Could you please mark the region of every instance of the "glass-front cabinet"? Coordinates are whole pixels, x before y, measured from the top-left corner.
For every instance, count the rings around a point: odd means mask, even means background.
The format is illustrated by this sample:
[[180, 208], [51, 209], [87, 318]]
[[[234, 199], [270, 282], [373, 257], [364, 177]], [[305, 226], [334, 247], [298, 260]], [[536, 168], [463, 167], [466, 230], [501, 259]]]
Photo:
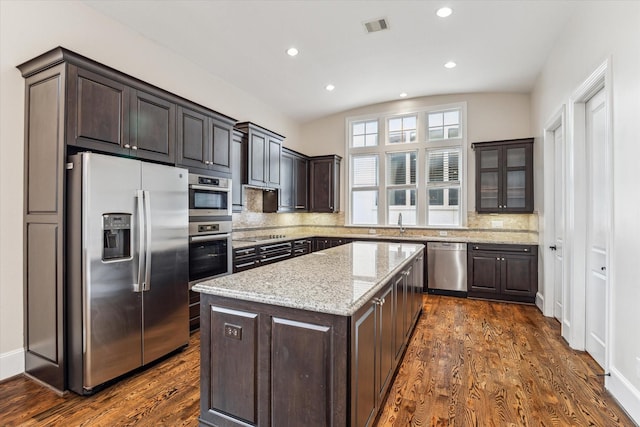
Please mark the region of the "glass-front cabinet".
[[482, 142], [471, 144], [475, 151], [476, 161], [476, 212], [481, 213], [533, 213], [533, 138]]

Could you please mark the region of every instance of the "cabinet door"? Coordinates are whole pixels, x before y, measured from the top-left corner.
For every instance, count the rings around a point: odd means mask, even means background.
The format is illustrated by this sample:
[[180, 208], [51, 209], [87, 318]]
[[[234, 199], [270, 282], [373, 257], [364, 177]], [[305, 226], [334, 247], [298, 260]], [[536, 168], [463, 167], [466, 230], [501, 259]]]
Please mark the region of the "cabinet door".
[[268, 137], [268, 144], [267, 161], [265, 166], [267, 171], [266, 182], [269, 187], [276, 187], [280, 186], [281, 164], [282, 141], [273, 137]]
[[187, 167], [193, 167], [205, 169], [208, 167], [207, 160], [210, 156], [209, 131], [207, 124], [207, 116], [198, 112], [182, 107], [178, 107], [178, 164]]
[[308, 162], [306, 159], [298, 157], [294, 157], [294, 171], [293, 175], [294, 187], [294, 198], [293, 203], [296, 210], [308, 210]]
[[504, 146], [504, 167], [502, 204], [504, 212], [533, 212], [532, 183], [533, 182], [532, 169], [532, 144], [521, 144], [523, 145]]
[[360, 309], [354, 319], [353, 327], [352, 358], [352, 419], [354, 427], [363, 427], [372, 425], [376, 414], [376, 403], [377, 397], [375, 380], [376, 372], [376, 303], [371, 303]]
[[231, 166], [232, 181], [232, 207], [234, 212], [242, 212], [242, 187], [243, 181], [247, 178], [245, 177], [246, 171], [246, 159], [243, 155], [246, 145], [244, 146], [242, 134], [234, 131], [231, 146], [231, 155], [232, 159], [231, 161], [232, 167]]
[[132, 154], [140, 158], [171, 163], [175, 163], [175, 139], [176, 105], [162, 98], [137, 90], [132, 95], [130, 141]]
[[129, 107], [130, 89], [123, 84], [86, 70], [71, 65], [69, 66], [68, 87], [67, 144], [94, 150], [118, 154], [127, 154], [129, 150]]
[[314, 212], [334, 212], [334, 189], [333, 180], [334, 170], [333, 172], [334, 162], [331, 160], [316, 160], [311, 162], [310, 167], [311, 191], [310, 210]]
[[406, 283], [404, 274], [400, 273], [393, 279], [394, 285], [394, 307], [395, 317], [394, 315], [395, 325], [394, 341], [395, 357], [397, 361], [402, 354], [404, 346], [405, 329], [404, 324], [405, 318], [404, 314], [407, 309], [406, 306], [407, 302], [406, 297]]
[[294, 157], [283, 152], [281, 160], [281, 179], [279, 197], [280, 195], [280, 211], [290, 211], [294, 210]]
[[501, 292], [506, 295], [530, 297], [534, 298], [537, 291], [537, 285], [535, 278], [534, 270], [536, 267], [535, 257], [530, 255], [511, 254], [505, 253], [501, 255], [501, 269], [502, 287]]
[[501, 256], [499, 253], [485, 252], [472, 252], [469, 257], [468, 275], [469, 279], [468, 284], [468, 291], [470, 295], [474, 292], [489, 293], [499, 293], [500, 289], [500, 260]]
[[501, 151], [499, 147], [494, 148], [488, 148], [478, 149], [476, 153], [476, 210], [479, 212], [496, 212], [502, 209], [502, 196], [500, 192], [501, 175], [499, 166], [501, 162]]
[[377, 380], [378, 388], [378, 396], [377, 401], [380, 406], [391, 381], [394, 371], [394, 365], [395, 357], [393, 335], [394, 330], [393, 307], [393, 281], [379, 296], [380, 300], [378, 308], [378, 316], [377, 325], [378, 329], [377, 344], [378, 357], [379, 363], [377, 368], [379, 372]]
[[213, 118], [209, 118], [209, 126], [211, 138], [212, 150], [211, 158], [209, 160], [211, 169], [226, 174], [231, 174], [232, 161], [231, 150], [232, 130], [231, 126]]
[[252, 132], [249, 137], [249, 145], [248, 149], [249, 163], [249, 176], [248, 178], [249, 184], [263, 186], [266, 182], [266, 174], [265, 165], [267, 142], [267, 138], [265, 134]]

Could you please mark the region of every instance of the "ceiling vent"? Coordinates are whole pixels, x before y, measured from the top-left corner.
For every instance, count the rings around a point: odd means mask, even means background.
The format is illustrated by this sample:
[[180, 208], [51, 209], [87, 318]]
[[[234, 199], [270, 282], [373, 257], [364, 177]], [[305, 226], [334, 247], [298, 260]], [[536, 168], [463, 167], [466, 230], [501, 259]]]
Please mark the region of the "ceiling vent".
[[368, 33], [372, 33], [384, 30], [386, 30], [389, 28], [387, 20], [385, 18], [381, 18], [379, 19], [363, 23], [367, 32]]

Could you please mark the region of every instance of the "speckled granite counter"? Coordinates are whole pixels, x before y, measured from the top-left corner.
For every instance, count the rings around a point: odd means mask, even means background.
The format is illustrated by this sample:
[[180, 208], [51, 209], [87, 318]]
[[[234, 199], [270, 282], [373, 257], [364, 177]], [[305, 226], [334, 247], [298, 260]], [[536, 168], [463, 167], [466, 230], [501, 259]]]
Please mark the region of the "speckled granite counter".
[[356, 242], [313, 253], [255, 269], [198, 283], [192, 289], [203, 293], [249, 301], [338, 315], [349, 316], [368, 301], [383, 284], [398, 270], [408, 263], [423, 249], [425, 245], [409, 243]]

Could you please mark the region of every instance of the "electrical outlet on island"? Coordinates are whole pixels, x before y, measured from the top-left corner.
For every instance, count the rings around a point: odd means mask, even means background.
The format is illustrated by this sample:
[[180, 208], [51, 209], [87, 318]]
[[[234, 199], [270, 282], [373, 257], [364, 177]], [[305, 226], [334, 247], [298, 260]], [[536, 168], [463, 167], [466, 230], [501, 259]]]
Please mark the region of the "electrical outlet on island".
[[439, 232], [439, 236], [444, 237], [446, 237], [448, 234], [449, 233], [445, 230], [440, 230]]

